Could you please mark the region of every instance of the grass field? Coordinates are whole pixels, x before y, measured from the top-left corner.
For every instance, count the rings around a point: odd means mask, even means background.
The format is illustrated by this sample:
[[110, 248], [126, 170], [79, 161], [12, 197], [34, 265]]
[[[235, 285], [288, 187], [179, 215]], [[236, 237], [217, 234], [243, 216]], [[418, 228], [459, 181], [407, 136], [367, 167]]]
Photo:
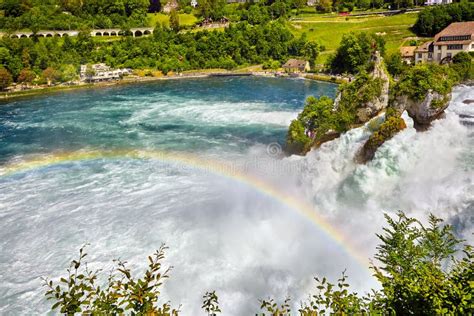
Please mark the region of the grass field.
[[306, 32], [309, 39], [314, 40], [318, 42], [326, 47], [326, 51], [322, 53], [318, 59], [318, 63], [324, 63], [329, 55], [338, 47], [343, 35], [344, 34], [352, 31], [359, 32], [379, 33], [386, 39], [386, 48], [388, 53], [397, 51], [402, 45], [406, 38], [416, 36], [409, 28], [415, 23], [417, 17], [417, 13], [407, 13], [386, 17], [380, 16], [358, 17], [341, 17], [336, 15], [306, 14], [302, 14], [296, 19], [290, 22], [293, 33], [298, 36]]
[[[160, 23], [165, 25], [169, 25], [169, 15], [168, 15], [161, 13], [155, 13], [157, 14], [150, 13], [152, 14], [148, 14], [149, 21], [149, 25], [153, 27], [157, 25], [157, 23]], [[192, 14], [188, 14], [182, 13], [184, 14], [179, 14], [179, 21], [181, 26], [189, 26], [194, 24], [198, 19]]]

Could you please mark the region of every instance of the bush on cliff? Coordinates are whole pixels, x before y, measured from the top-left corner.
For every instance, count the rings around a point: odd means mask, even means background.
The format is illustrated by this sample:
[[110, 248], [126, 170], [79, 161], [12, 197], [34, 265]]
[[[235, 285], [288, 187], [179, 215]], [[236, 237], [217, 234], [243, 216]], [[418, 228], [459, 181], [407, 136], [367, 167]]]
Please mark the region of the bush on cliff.
[[290, 154], [297, 154], [306, 153], [310, 149], [311, 145], [311, 138], [306, 135], [305, 127], [301, 121], [296, 119], [291, 122], [287, 136], [286, 145], [286, 151]]
[[305, 106], [302, 112], [299, 114], [298, 119], [308, 131], [310, 131], [316, 137], [320, 137], [325, 134], [329, 130], [336, 128], [336, 115], [333, 110], [333, 101], [330, 97], [323, 96], [318, 99], [313, 96], [307, 98]]
[[387, 118], [385, 122], [380, 125], [379, 130], [372, 134], [364, 147], [366, 146], [370, 149], [376, 150], [380, 146], [386, 141], [390, 139], [400, 131], [406, 128], [405, 121], [400, 117], [396, 116], [392, 116]]
[[350, 83], [343, 84], [339, 87], [340, 99], [336, 110], [338, 114], [337, 117], [336, 129], [340, 132], [344, 132], [350, 129], [353, 125], [357, 123], [357, 110], [362, 107], [365, 107], [368, 103], [373, 101], [382, 94], [383, 80], [379, 78], [374, 78], [366, 72], [363, 71], [358, 74], [354, 81]]
[[375, 51], [379, 51], [383, 56], [385, 51], [385, 40], [380, 36], [363, 32], [364, 33], [349, 33], [344, 35], [336, 52], [328, 61], [328, 68], [335, 73], [350, 73], [355, 74], [362, 70], [366, 70], [369, 68], [372, 55]]
[[395, 86], [393, 90], [395, 96], [400, 96], [405, 95], [415, 101], [420, 101], [424, 99], [428, 91], [432, 90], [442, 95], [446, 95], [451, 92], [453, 86], [459, 82], [459, 76], [451, 67], [431, 64], [419, 64], [409, 69], [402, 75], [399, 82]]
[[307, 152], [313, 144], [318, 144], [333, 138], [328, 134], [331, 130], [335, 133], [341, 133], [348, 130], [358, 123], [357, 112], [358, 109], [365, 106], [379, 96], [382, 92], [383, 80], [378, 78], [374, 78], [366, 72], [362, 72], [350, 83], [342, 84], [339, 88], [340, 97], [336, 105], [331, 98], [323, 96], [321, 98], [309, 97], [306, 101], [303, 111], [299, 114], [297, 119], [292, 122], [289, 129], [287, 139], [287, 151], [292, 154], [299, 154]]

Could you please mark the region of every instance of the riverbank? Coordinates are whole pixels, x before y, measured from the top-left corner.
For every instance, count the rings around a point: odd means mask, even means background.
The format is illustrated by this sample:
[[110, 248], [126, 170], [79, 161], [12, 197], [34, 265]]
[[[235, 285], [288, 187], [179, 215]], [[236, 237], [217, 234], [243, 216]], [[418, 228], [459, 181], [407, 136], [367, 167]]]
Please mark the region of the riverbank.
[[280, 72], [254, 71], [240, 71], [203, 71], [187, 72], [165, 76], [160, 76], [156, 77], [150, 76], [131, 76], [118, 80], [94, 83], [81, 83], [74, 85], [41, 86], [31, 87], [27, 90], [0, 93], [0, 101], [6, 102], [20, 98], [64, 92], [82, 89], [90, 89], [116, 86], [121, 85], [134, 84], [166, 80], [193, 79], [197, 78], [218, 77], [246, 76], [265, 77], [292, 78], [300, 78], [333, 83], [338, 84], [346, 82], [346, 78], [332, 76], [321, 74], [300, 74], [296, 76], [291, 76], [285, 73]]

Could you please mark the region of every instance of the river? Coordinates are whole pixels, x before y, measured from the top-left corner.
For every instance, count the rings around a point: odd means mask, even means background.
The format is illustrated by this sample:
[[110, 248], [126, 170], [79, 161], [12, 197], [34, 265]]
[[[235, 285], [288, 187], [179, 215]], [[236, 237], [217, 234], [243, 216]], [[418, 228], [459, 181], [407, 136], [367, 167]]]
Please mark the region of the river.
[[208, 78], [159, 82], [68, 92], [0, 104], [0, 315], [43, 314], [50, 308], [44, 297], [41, 276], [60, 277], [83, 244], [87, 243], [88, 260], [91, 268], [110, 268], [115, 257], [126, 260], [134, 271], [143, 271], [147, 257], [164, 242], [169, 247], [165, 263], [174, 267], [163, 289], [162, 303], [170, 299], [174, 306], [181, 305], [183, 316], [200, 314], [201, 298], [207, 290], [217, 290], [224, 315], [249, 315], [258, 312], [259, 299], [272, 296], [281, 301], [290, 294], [295, 306], [316, 288], [312, 277], [325, 275], [334, 281], [345, 268], [355, 291], [364, 291], [377, 285], [367, 267], [367, 259], [373, 255], [377, 241], [376, 235], [384, 224], [383, 213], [393, 214], [400, 209], [424, 219], [430, 211], [454, 224], [458, 235], [472, 241], [474, 214], [474, 139], [473, 135], [474, 107], [461, 101], [474, 98], [474, 88], [463, 86], [457, 88], [445, 118], [435, 122], [429, 131], [416, 133], [409, 118], [405, 116], [409, 127], [381, 147], [373, 161], [366, 165], [355, 165], [352, 157], [370, 133], [365, 127], [355, 129], [311, 152], [305, 157], [285, 157], [281, 151], [288, 125], [301, 109], [306, 96], [335, 95], [336, 85], [311, 81], [268, 78]]

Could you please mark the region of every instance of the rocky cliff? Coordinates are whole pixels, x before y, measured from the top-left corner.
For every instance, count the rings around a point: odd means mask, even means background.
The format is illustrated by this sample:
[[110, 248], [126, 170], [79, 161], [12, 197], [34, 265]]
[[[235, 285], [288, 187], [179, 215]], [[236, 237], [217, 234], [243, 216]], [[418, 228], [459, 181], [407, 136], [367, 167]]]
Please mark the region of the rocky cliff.
[[418, 101], [413, 99], [406, 95], [398, 96], [391, 102], [391, 106], [398, 110], [401, 113], [406, 110], [408, 114], [414, 121], [414, 127], [419, 131], [426, 130], [430, 125], [432, 121], [443, 115], [444, 111], [448, 106], [451, 99], [451, 93], [445, 94], [441, 94], [431, 89], [428, 91], [423, 99]]

